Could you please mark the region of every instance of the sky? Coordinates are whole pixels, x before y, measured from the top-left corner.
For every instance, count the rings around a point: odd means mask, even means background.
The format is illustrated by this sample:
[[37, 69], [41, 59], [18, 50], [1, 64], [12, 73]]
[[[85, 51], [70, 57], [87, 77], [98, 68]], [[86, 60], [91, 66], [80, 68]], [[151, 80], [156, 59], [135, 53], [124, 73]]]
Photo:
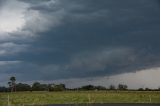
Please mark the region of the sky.
[[129, 88], [143, 88], [147, 87], [152, 88], [156, 88], [160, 87], [160, 46], [159, 48], [160, 42], [160, 0], [0, 0], [0, 85], [5, 85], [8, 81], [10, 76], [16, 76], [17, 82], [31, 83], [35, 81], [38, 81], [46, 83], [50, 82], [57, 83], [65, 83], [69, 87], [77, 87], [89, 84], [100, 85], [108, 87], [109, 85], [127, 84]]

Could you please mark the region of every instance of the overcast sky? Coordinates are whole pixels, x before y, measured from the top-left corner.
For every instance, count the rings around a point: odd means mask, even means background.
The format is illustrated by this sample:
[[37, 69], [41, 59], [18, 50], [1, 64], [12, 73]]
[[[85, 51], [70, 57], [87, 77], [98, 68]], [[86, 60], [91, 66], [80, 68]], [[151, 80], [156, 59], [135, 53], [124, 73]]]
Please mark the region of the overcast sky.
[[126, 84], [131, 88], [147, 87], [154, 88], [160, 87], [160, 43], [160, 0], [0, 0], [0, 79], [1, 85], [4, 85], [8, 80], [10, 76], [16, 76], [17, 81], [28, 82], [40, 81], [43, 82], [66, 83], [68, 87], [77, 87], [83, 85], [90, 84], [108, 86], [112, 84], [116, 85], [120, 83]]

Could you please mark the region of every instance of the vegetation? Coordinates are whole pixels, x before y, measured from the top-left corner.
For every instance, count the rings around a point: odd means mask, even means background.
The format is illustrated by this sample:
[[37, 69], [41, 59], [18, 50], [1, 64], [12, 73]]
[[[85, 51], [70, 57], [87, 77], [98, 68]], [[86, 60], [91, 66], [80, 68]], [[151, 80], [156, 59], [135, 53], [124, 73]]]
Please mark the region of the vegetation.
[[[119, 84], [117, 87], [113, 85], [110, 85], [109, 88], [107, 88], [103, 86], [102, 86], [86, 85], [79, 88], [74, 88], [72, 89], [66, 88], [65, 84], [53, 84], [55, 83], [47, 84], [42, 84], [39, 82], [35, 82], [31, 85], [23, 83], [20, 83], [16, 84], [16, 77], [13, 76], [10, 78], [10, 82], [8, 82], [9, 87], [0, 87], [0, 92], [14, 92], [18, 91], [16, 92], [23, 91], [64, 91], [68, 90], [73, 91], [79, 90], [77, 91], [99, 91], [106, 90], [110, 90], [114, 91], [112, 90], [118, 91], [116, 90], [127, 91], [132, 91], [134, 90], [128, 89], [128, 86], [124, 84]], [[160, 88], [156, 89], [144, 88], [140, 88], [138, 89], [133, 91], [159, 91], [160, 91]]]
[[111, 90], [115, 90], [117, 88], [113, 85], [110, 85], [109, 88]]
[[[16, 84], [16, 77], [12, 76], [11, 78], [10, 76], [10, 81], [8, 83], [9, 86], [7, 87], [0, 87], [0, 92], [14, 92], [18, 91], [16, 92], [23, 91], [64, 91], [68, 90], [73, 91], [99, 91], [106, 90], [110, 90], [114, 91], [112, 90], [118, 91], [116, 90], [126, 91], [130, 91], [128, 88], [128, 86], [124, 84], [120, 84], [116, 87], [115, 85], [111, 85], [107, 88], [103, 86], [87, 85], [83, 86], [79, 88], [74, 88], [72, 89], [66, 88], [65, 84], [53, 84], [55, 83], [47, 84], [42, 84], [39, 82], [34, 82], [32, 85], [21, 83]], [[139, 89], [133, 91], [135, 91], [160, 91], [160, 88], [156, 89], [144, 88], [139, 88]], [[132, 92], [133, 90], [131, 90]]]
[[11, 89], [11, 93], [12, 92], [16, 91], [16, 79], [13, 75], [11, 78], [10, 76], [10, 82], [8, 82], [9, 88]]
[[128, 86], [127, 85], [119, 84], [118, 87], [119, 90], [127, 90]]
[[111, 85], [107, 88], [102, 86], [86, 85], [79, 88], [68, 89], [64, 84], [42, 84], [38, 82], [34, 82], [32, 85], [20, 83], [16, 84], [16, 78], [11, 76], [9, 84], [9, 87], [0, 87], [0, 92], [4, 92], [0, 94], [0, 106], [7, 106], [9, 102], [9, 104], [13, 105], [11, 106], [35, 105], [34, 104], [38, 105], [49, 104], [67, 104], [88, 103], [160, 103], [160, 89], [152, 90], [154, 89], [144, 88], [140, 88], [136, 90], [132, 90], [128, 89], [128, 86], [124, 84], [119, 84], [117, 87], [113, 85]]
[[0, 96], [0, 106], [7, 106], [8, 94], [9, 96], [11, 105], [14, 106], [19, 106], [29, 104], [27, 105], [31, 105], [38, 104], [36, 105], [49, 104], [68, 104], [87, 103], [160, 103], [160, 92], [158, 91], [64, 91], [62, 92], [20, 92], [14, 93], [16, 92], [8, 93], [1, 93]]
[[16, 90], [19, 91], [31, 91], [31, 86], [27, 84], [19, 83], [17, 84], [16, 85]]

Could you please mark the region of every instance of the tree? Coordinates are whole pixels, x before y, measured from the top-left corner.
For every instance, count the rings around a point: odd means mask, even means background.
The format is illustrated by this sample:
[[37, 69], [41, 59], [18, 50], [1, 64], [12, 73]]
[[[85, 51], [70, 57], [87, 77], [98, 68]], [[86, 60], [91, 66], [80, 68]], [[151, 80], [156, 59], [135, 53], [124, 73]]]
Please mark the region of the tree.
[[0, 92], [7, 92], [8, 89], [5, 87], [0, 87]]
[[117, 88], [113, 85], [110, 85], [109, 88], [109, 90], [115, 90]]
[[95, 86], [91, 85], [85, 85], [87, 86], [82, 86], [81, 89], [84, 90], [95, 90]]
[[41, 91], [41, 84], [39, 82], [35, 82], [34, 84], [33, 82], [32, 89], [34, 91]]
[[11, 78], [10, 76], [10, 82], [8, 82], [8, 84], [11, 90], [11, 92], [16, 91], [16, 77], [12, 76]]
[[144, 91], [144, 89], [143, 88], [139, 88], [138, 91]]
[[55, 84], [48, 84], [48, 91], [54, 91], [54, 88]]
[[36, 83], [33, 83], [32, 88], [33, 91], [48, 91], [49, 89], [49, 88], [48, 84], [42, 84], [38, 82], [34, 82]]
[[127, 90], [128, 86], [123, 84], [119, 84], [118, 87], [119, 90]]
[[27, 84], [18, 83], [17, 85], [16, 83], [16, 90], [19, 91], [30, 91], [31, 90], [31, 86]]
[[12, 87], [12, 86], [11, 82], [8, 82], [9, 87], [9, 91], [11, 91]]
[[106, 87], [102, 86], [95, 86], [95, 90], [106, 90]]
[[50, 91], [64, 91], [66, 89], [65, 84], [61, 84], [55, 85], [56, 84], [52, 85], [52, 87]]
[[145, 91], [151, 91], [151, 89], [149, 88], [145, 88]]

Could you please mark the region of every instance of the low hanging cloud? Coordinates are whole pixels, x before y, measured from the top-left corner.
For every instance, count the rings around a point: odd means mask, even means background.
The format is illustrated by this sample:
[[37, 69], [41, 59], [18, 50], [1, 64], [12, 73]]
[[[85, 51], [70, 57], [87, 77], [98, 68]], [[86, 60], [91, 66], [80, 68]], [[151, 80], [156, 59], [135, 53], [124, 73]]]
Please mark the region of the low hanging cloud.
[[67, 87], [71, 88], [80, 87], [83, 85], [88, 85], [90, 84], [95, 85], [99, 86], [97, 85], [103, 85], [108, 88], [109, 88], [110, 85], [114, 85], [116, 88], [118, 85], [119, 84], [124, 84], [128, 85], [129, 90], [130, 89], [146, 88], [150, 87], [148, 88], [156, 89], [160, 87], [159, 84], [159, 77], [160, 69], [158, 68], [154, 68], [152, 69], [142, 70], [132, 73], [128, 73], [115, 75], [108, 77], [109, 76], [102, 77], [98, 77], [82, 79], [77, 78], [75, 79], [59, 80], [55, 81], [61, 83], [62, 83], [62, 82], [67, 84]]
[[[73, 57], [70, 64], [66, 67], [68, 67], [68, 70], [73, 70], [73, 73], [80, 73], [84, 75], [84, 76], [91, 75], [95, 76], [98, 75], [98, 74], [103, 76], [105, 73], [109, 75], [117, 73], [120, 73], [117, 71], [118, 72], [114, 72], [119, 69], [118, 68], [124, 65], [132, 64], [135, 58], [134, 57], [133, 50], [132, 50], [125, 48], [111, 48], [113, 49], [99, 50], [90, 52], [86, 52], [81, 54], [79, 54]], [[80, 74], [77, 74], [77, 78], [79, 76]], [[110, 68], [112, 67], [115, 68], [115, 69]], [[114, 63], [114, 67], [113, 66]], [[120, 69], [119, 71], [121, 71]], [[87, 73], [89, 74], [86, 74]]]

